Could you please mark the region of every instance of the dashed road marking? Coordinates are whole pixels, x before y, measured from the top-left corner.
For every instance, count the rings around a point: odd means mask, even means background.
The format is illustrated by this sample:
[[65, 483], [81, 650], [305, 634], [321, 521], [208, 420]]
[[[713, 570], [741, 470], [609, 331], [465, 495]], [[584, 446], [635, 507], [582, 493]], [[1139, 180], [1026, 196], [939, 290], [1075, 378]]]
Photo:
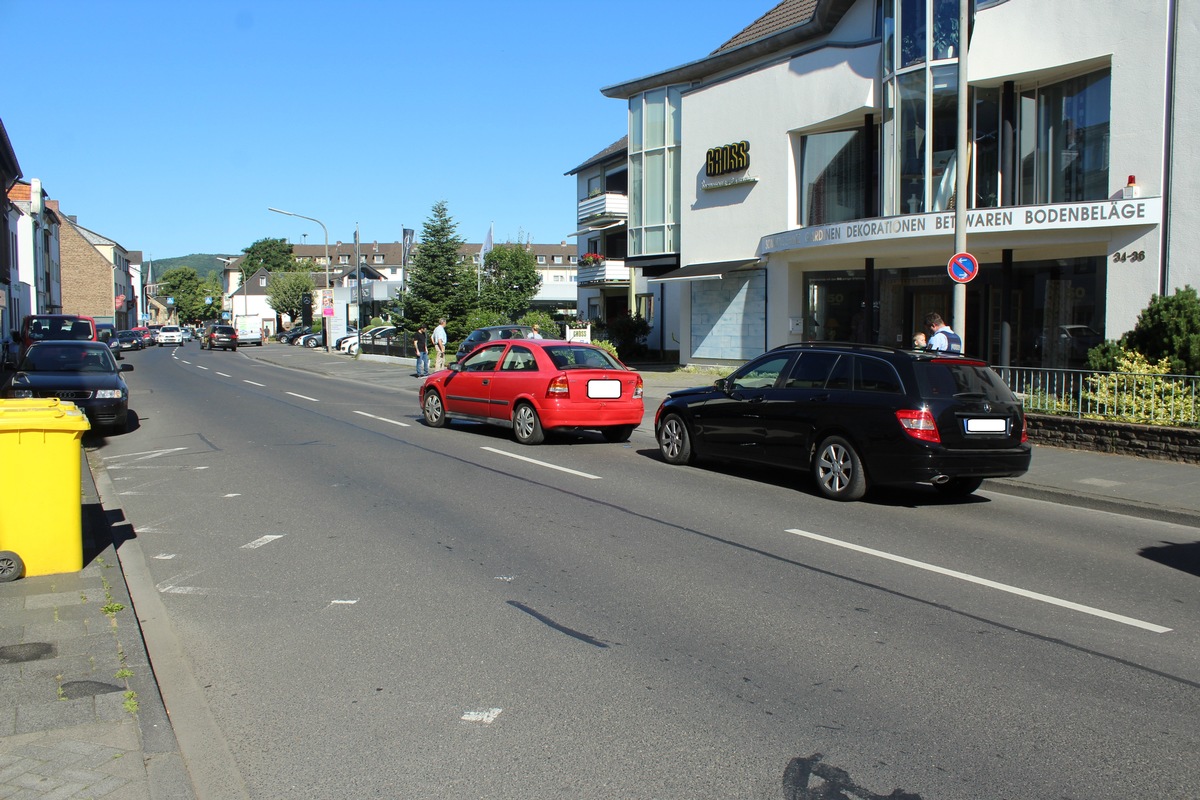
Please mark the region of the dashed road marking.
[[527, 457], [518, 455], [494, 448], [485, 446], [480, 448], [483, 450], [550, 469], [594, 480], [602, 479], [601, 476], [591, 474], [583, 472]]
[[376, 420], [403, 427], [410, 427], [409, 423], [402, 422], [378, 416], [360, 411], [354, 411], [353, 413]]
[[464, 721], [480, 723], [486, 725], [491, 724], [502, 712], [502, 708], [490, 708], [490, 709], [475, 711], [468, 711], [463, 713], [460, 718]]
[[1168, 632], [1173, 629], [1152, 623], [1012, 586], [976, 576], [855, 544], [796, 529], [788, 529], [789, 533], [902, 564], [1027, 598], [1158, 633]]
[[289, 391], [284, 393], [295, 397], [313, 402], [319, 402], [318, 399], [295, 393]]
[[256, 549], [275, 540], [282, 538], [285, 535], [265, 535], [257, 539], [242, 546], [242, 549]]
[[223, 377], [231, 378], [232, 376], [228, 374], [221, 372], [217, 371], [216, 374]]
[[247, 379], [243, 379], [243, 382], [259, 387], [265, 388], [265, 384], [263, 384], [253, 381]]

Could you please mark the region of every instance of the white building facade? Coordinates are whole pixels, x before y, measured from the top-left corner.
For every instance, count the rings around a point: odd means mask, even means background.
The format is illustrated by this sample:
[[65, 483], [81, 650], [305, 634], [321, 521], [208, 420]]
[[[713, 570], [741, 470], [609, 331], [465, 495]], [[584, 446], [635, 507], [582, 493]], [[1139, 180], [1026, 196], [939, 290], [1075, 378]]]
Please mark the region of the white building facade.
[[[632, 281], [668, 287], [662, 302], [678, 311], [666, 336], [678, 340], [679, 362], [738, 362], [777, 345], [810, 338], [903, 345], [931, 310], [951, 320], [953, 284], [947, 269], [954, 247], [959, 6], [957, 0], [785, 0], [713, 53], [689, 64], [602, 90], [628, 103], [628, 223], [626, 264]], [[997, 363], [1066, 366], [1073, 355], [1061, 343], [1062, 331], [1088, 330], [1113, 339], [1130, 329], [1153, 295], [1200, 283], [1200, 266], [1193, 257], [1200, 233], [1190, 222], [1200, 197], [1195, 161], [1198, 104], [1185, 100], [1200, 68], [1194, 0], [1131, 5], [1110, 0], [978, 0], [968, 54], [969, 120], [967, 247], [981, 268], [967, 285], [963, 333], [967, 351]]]

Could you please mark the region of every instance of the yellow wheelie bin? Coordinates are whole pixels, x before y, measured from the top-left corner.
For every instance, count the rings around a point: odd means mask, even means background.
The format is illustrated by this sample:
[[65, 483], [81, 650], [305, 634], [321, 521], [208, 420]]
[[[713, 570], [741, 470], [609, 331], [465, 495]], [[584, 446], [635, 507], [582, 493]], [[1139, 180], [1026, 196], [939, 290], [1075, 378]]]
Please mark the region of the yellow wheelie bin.
[[19, 578], [79, 571], [83, 566], [81, 499], [81, 438], [90, 427], [85, 414], [72, 403], [51, 398], [0, 400], [0, 567], [0, 582]]

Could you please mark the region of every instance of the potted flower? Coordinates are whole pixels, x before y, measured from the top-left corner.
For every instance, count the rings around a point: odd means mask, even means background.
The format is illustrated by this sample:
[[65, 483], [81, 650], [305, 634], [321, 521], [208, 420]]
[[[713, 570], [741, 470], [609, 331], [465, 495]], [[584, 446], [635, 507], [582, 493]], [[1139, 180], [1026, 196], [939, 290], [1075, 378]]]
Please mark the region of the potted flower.
[[605, 260], [603, 255], [596, 253], [587, 253], [580, 258], [580, 266], [593, 266], [602, 264]]

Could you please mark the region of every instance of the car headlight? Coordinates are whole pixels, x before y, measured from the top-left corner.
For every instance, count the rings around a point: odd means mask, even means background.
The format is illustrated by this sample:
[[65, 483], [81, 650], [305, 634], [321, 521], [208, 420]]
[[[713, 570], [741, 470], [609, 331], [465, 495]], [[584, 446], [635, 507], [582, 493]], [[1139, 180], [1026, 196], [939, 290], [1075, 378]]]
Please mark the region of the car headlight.
[[95, 397], [97, 399], [119, 399], [124, 396], [124, 392], [119, 389], [101, 389], [96, 392]]
[[15, 388], [10, 391], [10, 396], [17, 399], [32, 398], [35, 396], [31, 389], [15, 389]]

